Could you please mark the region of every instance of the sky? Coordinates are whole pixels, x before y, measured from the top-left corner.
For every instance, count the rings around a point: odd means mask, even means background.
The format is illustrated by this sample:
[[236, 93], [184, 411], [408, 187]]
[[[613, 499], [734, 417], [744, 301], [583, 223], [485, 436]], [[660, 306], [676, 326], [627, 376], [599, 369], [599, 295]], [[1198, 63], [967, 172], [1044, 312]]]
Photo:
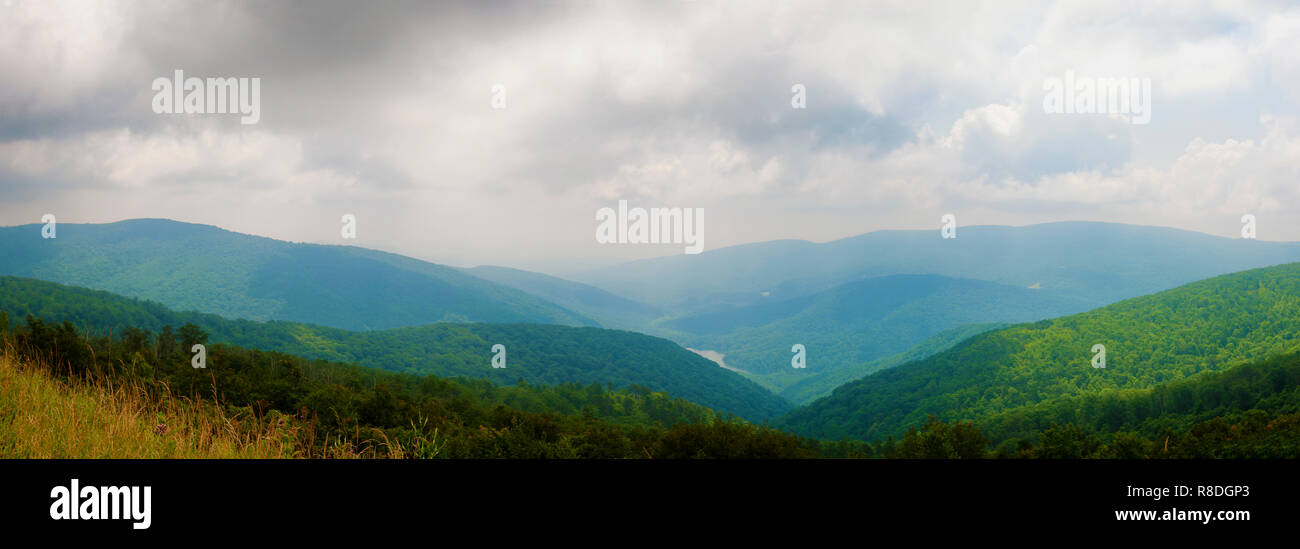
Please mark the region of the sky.
[[[704, 208], [704, 250], [775, 239], [831, 240], [881, 229], [939, 229], [945, 213], [962, 225], [1020, 225], [1071, 219], [1161, 225], [1237, 238], [1244, 214], [1255, 215], [1259, 240], [1300, 240], [1300, 7], [1282, 2], [712, 2], [556, 1], [451, 3], [50, 1], [0, 0], [0, 226], [38, 223], [48, 213], [63, 223], [98, 223], [143, 217], [168, 218], [285, 240], [366, 246], [456, 266], [492, 264], [563, 274], [639, 258], [683, 253], [681, 244], [599, 244], [595, 212], [618, 206]], [[260, 78], [259, 120], [243, 125], [238, 115], [156, 113], [154, 80], [178, 70], [187, 76]], [[1143, 125], [1127, 113], [1046, 112], [1047, 81], [1067, 76], [1150, 80], [1150, 120]], [[342, 239], [342, 215], [354, 214], [357, 239]]]

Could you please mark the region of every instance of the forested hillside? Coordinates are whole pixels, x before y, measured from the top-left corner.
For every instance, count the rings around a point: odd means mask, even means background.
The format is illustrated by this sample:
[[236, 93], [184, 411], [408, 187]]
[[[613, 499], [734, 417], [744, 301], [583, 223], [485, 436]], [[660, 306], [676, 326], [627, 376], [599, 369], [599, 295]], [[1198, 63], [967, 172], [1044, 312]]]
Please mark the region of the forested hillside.
[[947, 349], [975, 335], [1007, 326], [1006, 324], [967, 324], [940, 332], [903, 352], [832, 371], [816, 376], [802, 376], [794, 372], [782, 372], [766, 378], [782, 388], [778, 394], [793, 403], [810, 403], [818, 399], [829, 395], [835, 388], [873, 373], [927, 357]]
[[[691, 347], [721, 351], [728, 366], [748, 372], [751, 378], [799, 405], [829, 394], [836, 386], [861, 377], [878, 368], [890, 365], [876, 362], [908, 350], [941, 332], [972, 324], [1026, 322], [1088, 310], [1086, 301], [1057, 290], [1030, 289], [976, 280], [930, 275], [891, 275], [852, 282], [813, 295], [674, 320], [663, 325], [680, 330], [679, 339]], [[790, 347], [796, 343], [804, 345], [808, 354], [807, 368], [791, 369]], [[786, 391], [796, 384], [800, 389]]]
[[[50, 321], [69, 321], [79, 329], [105, 334], [136, 326], [159, 334], [165, 327], [192, 323], [211, 334], [213, 341], [293, 354], [309, 358], [340, 361], [393, 371], [487, 379], [503, 385], [522, 381], [533, 384], [595, 383], [622, 388], [639, 385], [755, 421], [772, 418], [788, 410], [788, 403], [752, 382], [666, 340], [630, 332], [550, 325], [446, 323], [361, 333], [298, 323], [231, 320], [208, 314], [175, 312], [160, 305], [104, 292], [15, 277], [0, 277], [0, 309], [16, 320], [31, 315]], [[505, 345], [506, 368], [492, 368], [493, 345]]]
[[[824, 243], [787, 240], [743, 245], [707, 251], [697, 256], [654, 258], [578, 274], [577, 279], [629, 298], [655, 303], [664, 313], [658, 320], [632, 329], [668, 338], [690, 348], [721, 353], [726, 364], [797, 405], [828, 395], [834, 387], [895, 363], [887, 360], [948, 329], [969, 325], [1025, 322], [1073, 314], [1221, 274], [1300, 261], [1300, 244], [1226, 238], [1167, 228], [1088, 222], [1064, 222], [1020, 227], [982, 226], [962, 227], [952, 239], [943, 239], [937, 230], [875, 232]], [[797, 342], [808, 350], [808, 368], [790, 369], [790, 348]]]
[[[1300, 413], [1300, 351], [1260, 361], [1238, 365], [1223, 371], [1211, 371], [1144, 389], [1110, 389], [1077, 396], [1056, 399], [991, 416], [980, 424], [993, 441], [1000, 442], [1032, 439], [1040, 432], [1056, 424], [1073, 424], [1086, 432], [1108, 438], [1111, 433], [1133, 433], [1153, 439], [1188, 430], [1198, 424], [1233, 423], [1244, 420], [1260, 423], [1258, 419]], [[1292, 439], [1287, 446], [1300, 453], [1300, 439]]]
[[618, 392], [597, 385], [501, 386], [485, 381], [394, 373], [219, 344], [209, 344], [206, 368], [196, 369], [190, 365], [190, 345], [207, 341], [208, 335], [195, 325], [165, 326], [157, 334], [135, 327], [120, 328], [113, 337], [84, 335], [70, 322], [50, 324], [31, 316], [14, 325], [0, 313], [0, 457], [122, 457], [657, 458], [869, 457], [892, 458], [1295, 458], [1300, 451], [1300, 352], [1139, 390], [1110, 390], [1023, 408], [980, 422], [947, 422], [934, 417], [875, 443], [817, 441], [719, 416], [701, 406], [638, 386]]
[[817, 444], [769, 428], [717, 417], [711, 410], [640, 386], [617, 392], [593, 385], [499, 387], [490, 382], [392, 373], [219, 344], [209, 346], [205, 369], [191, 367], [189, 345], [204, 342], [207, 336], [191, 324], [155, 335], [138, 328], [123, 329], [116, 338], [83, 336], [69, 321], [51, 325], [33, 317], [13, 328], [0, 324], [0, 457], [118, 458], [143, 457], [640, 458], [793, 458], [818, 456]]
[[646, 328], [663, 313], [655, 307], [621, 297], [592, 286], [538, 273], [497, 266], [480, 266], [463, 270], [474, 276], [526, 292], [599, 321], [602, 327], [640, 330]]
[[[1277, 356], [1300, 348], [1300, 264], [1290, 264], [1212, 278], [1164, 292], [1125, 301], [1082, 314], [1016, 326], [978, 335], [934, 356], [877, 373], [836, 389], [830, 396], [792, 412], [781, 422], [799, 434], [828, 438], [850, 437], [871, 440], [900, 435], [907, 426], [922, 423], [930, 414], [946, 420], [973, 420], [978, 426], [998, 415], [1028, 413], [1026, 408], [1058, 399], [1095, 395], [1107, 391], [1142, 390], [1208, 371], [1224, 370], [1236, 365]], [[1094, 344], [1105, 345], [1106, 368], [1093, 368], [1092, 361]], [[1013, 434], [1022, 430], [1010, 425], [1005, 429]]]
[[[358, 247], [292, 243], [226, 231], [215, 227], [158, 219], [139, 219], [101, 225], [60, 223], [56, 239], [41, 239], [40, 224], [0, 228], [0, 274], [26, 277], [91, 288], [156, 301], [176, 310], [195, 310], [233, 318], [305, 322], [354, 330], [371, 330], [448, 321], [554, 323], [568, 325], [596, 325], [594, 320], [524, 292], [468, 275], [458, 269]], [[322, 234], [338, 236], [337, 227], [326, 227]]]

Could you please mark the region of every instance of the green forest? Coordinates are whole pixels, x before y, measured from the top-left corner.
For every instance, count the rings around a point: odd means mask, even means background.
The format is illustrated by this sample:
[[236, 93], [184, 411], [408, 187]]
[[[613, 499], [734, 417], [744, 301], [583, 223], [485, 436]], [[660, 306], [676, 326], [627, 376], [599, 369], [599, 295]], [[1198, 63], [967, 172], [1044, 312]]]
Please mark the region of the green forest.
[[[195, 324], [210, 333], [213, 341], [400, 372], [489, 379], [499, 384], [525, 383], [555, 385], [569, 383], [613, 385], [620, 388], [640, 385], [755, 421], [771, 419], [790, 409], [788, 403], [741, 376], [721, 368], [667, 340], [630, 332], [554, 325], [445, 323], [378, 331], [358, 332], [289, 322], [230, 320], [212, 314], [174, 312], [156, 303], [118, 296], [110, 293], [21, 278], [0, 276], [0, 310], [10, 311], [14, 319], [32, 315], [51, 322], [69, 321], [79, 330], [107, 336], [132, 326], [157, 332], [167, 325]], [[492, 345], [506, 346], [506, 369], [491, 368]]]
[[459, 269], [360, 247], [294, 243], [227, 231], [216, 227], [159, 219], [137, 219], [102, 225], [60, 224], [58, 239], [28, 238], [39, 233], [39, 226], [0, 227], [0, 275], [20, 276], [109, 291], [126, 296], [152, 300], [176, 310], [192, 310], [218, 314], [228, 318], [305, 322], [353, 330], [370, 330], [443, 322], [527, 322], [590, 326], [599, 324], [594, 320], [517, 289], [466, 274]]
[[218, 403], [236, 416], [289, 422], [293, 428], [281, 430], [303, 457], [322, 455], [341, 446], [362, 457], [379, 457], [379, 449], [392, 441], [413, 451], [407, 457], [480, 458], [567, 458], [814, 457], [818, 445], [779, 431], [720, 416], [701, 406], [638, 386], [616, 391], [599, 385], [569, 384], [541, 387], [524, 383], [502, 387], [487, 381], [401, 374], [220, 344], [207, 347], [206, 368], [193, 368], [189, 349], [210, 337], [198, 325], [164, 326], [158, 334], [128, 326], [114, 337], [85, 335], [67, 321], [51, 325], [33, 316], [11, 329], [7, 313], [0, 312], [1, 344], [25, 363], [45, 364], [63, 380], [106, 379], [142, 388], [155, 400], [167, 395]]
[[[1053, 421], [1071, 421], [1117, 429], [1128, 425], [1111, 411], [1089, 412], [1080, 406], [1123, 401], [1138, 391], [1153, 389], [1206, 372], [1223, 371], [1237, 365], [1264, 360], [1300, 349], [1300, 263], [1219, 276], [1164, 292], [1125, 301], [1082, 314], [1016, 326], [977, 335], [939, 354], [865, 377], [836, 389], [831, 396], [789, 413], [780, 424], [806, 436], [879, 440], [902, 432], [933, 415], [945, 420], [970, 420], [982, 426], [988, 423], [999, 436], [1014, 437], [1039, 431]], [[1106, 345], [1106, 368], [1093, 368], [1093, 345]]]
[[[218, 405], [236, 417], [289, 422], [294, 438], [287, 443], [302, 457], [349, 455], [379, 457], [382, 445], [421, 449], [402, 457], [646, 458], [1184, 458], [1297, 457], [1300, 446], [1300, 263], [1221, 276], [1069, 317], [1012, 326], [972, 325], [943, 332], [917, 347], [873, 364], [874, 373], [836, 389], [830, 396], [782, 415], [788, 404], [749, 381], [665, 340], [630, 332], [553, 325], [453, 323], [362, 332], [285, 322], [257, 322], [168, 309], [158, 304], [104, 292], [15, 277], [0, 277], [0, 335], [6, 355], [28, 364], [42, 364], [66, 384], [107, 380], [139, 387], [152, 398], [175, 397]], [[189, 348], [196, 343], [207, 344], [207, 369], [191, 368]], [[494, 343], [508, 346], [507, 368], [490, 367]], [[1091, 345], [1107, 345], [1106, 368], [1093, 368]]]
[[[804, 438], [772, 428], [717, 414], [701, 406], [641, 387], [619, 390], [597, 385], [499, 386], [484, 380], [454, 379], [389, 372], [220, 344], [208, 348], [206, 368], [192, 368], [188, 348], [209, 338], [198, 325], [164, 326], [158, 334], [129, 326], [113, 337], [82, 334], [68, 321], [51, 325], [33, 316], [13, 327], [6, 312], [0, 312], [0, 348], [27, 364], [43, 364], [64, 381], [129, 383], [154, 400], [172, 396], [219, 405], [236, 418], [251, 418], [259, 425], [270, 423], [298, 457], [338, 456], [387, 457], [387, 448], [401, 447], [405, 458], [611, 458], [654, 459], [713, 458], [1063, 459], [1080, 458], [1275, 458], [1300, 456], [1300, 353], [1195, 379], [1164, 391], [1135, 396], [1128, 401], [1132, 411], [1166, 399], [1178, 406], [1160, 417], [1145, 418], [1142, 430], [1099, 434], [1073, 423], [1052, 423], [1032, 437], [993, 445], [993, 439], [972, 422], [947, 422], [934, 417], [874, 444], [848, 440], [828, 441]], [[5, 426], [0, 423], [0, 449], [8, 456], [22, 456], [22, 441], [4, 441]], [[1261, 407], [1245, 408], [1254, 399]]]

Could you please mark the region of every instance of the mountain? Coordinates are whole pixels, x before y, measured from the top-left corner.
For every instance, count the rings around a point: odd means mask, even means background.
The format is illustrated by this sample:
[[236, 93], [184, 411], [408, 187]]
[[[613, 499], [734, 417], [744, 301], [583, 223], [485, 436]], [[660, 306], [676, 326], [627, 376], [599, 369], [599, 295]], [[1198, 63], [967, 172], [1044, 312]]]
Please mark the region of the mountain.
[[488, 381], [399, 374], [216, 343], [207, 347], [208, 366], [202, 370], [190, 367], [190, 345], [203, 339], [187, 327], [181, 339], [162, 332], [156, 338], [133, 327], [109, 336], [79, 334], [67, 321], [53, 324], [32, 320], [12, 329], [0, 322], [0, 458], [466, 458], [587, 459], [787, 458], [817, 457], [819, 444], [765, 427], [719, 416], [707, 408], [640, 387], [616, 392], [594, 385], [568, 384], [546, 388], [527, 385], [497, 386]]
[[480, 266], [462, 270], [470, 275], [523, 291], [599, 321], [601, 326], [630, 329], [646, 326], [662, 314], [656, 307], [624, 298], [592, 286], [539, 273], [497, 266]]
[[[1147, 296], [1130, 299], [1081, 314], [1010, 327], [977, 335], [933, 356], [876, 373], [836, 389], [830, 396], [795, 410], [779, 422], [800, 434], [833, 439], [847, 437], [872, 440], [901, 435], [907, 426], [923, 423], [930, 414], [946, 420], [971, 420], [979, 424], [1065, 399], [1112, 391], [1144, 390], [1209, 371], [1215, 371], [1300, 350], [1300, 262], [1216, 277]], [[1105, 368], [1093, 368], [1094, 345], [1104, 345]]]
[[[756, 381], [798, 404], [826, 395], [838, 384], [867, 375], [880, 359], [906, 351], [941, 332], [969, 324], [1008, 323], [1036, 320], [1088, 310], [1087, 301], [1060, 291], [1028, 289], [989, 282], [932, 275], [891, 275], [852, 282], [816, 294], [667, 321], [661, 324], [681, 331], [683, 342], [692, 347], [720, 351], [729, 367], [745, 372]], [[806, 368], [791, 368], [791, 347], [795, 344], [805, 345]], [[800, 388], [787, 394], [784, 389], [796, 383]]]
[[1064, 292], [1099, 305], [1167, 289], [1196, 280], [1243, 270], [1300, 261], [1300, 243], [1281, 243], [1227, 238], [1169, 228], [1090, 222], [1060, 222], [1019, 227], [995, 226], [960, 227], [955, 239], [942, 239], [938, 230], [901, 230], [879, 231], [824, 243], [785, 240], [721, 248], [696, 255], [678, 255], [637, 261], [582, 273], [573, 278], [630, 299], [657, 304], [679, 316], [718, 311], [730, 307], [782, 300], [823, 291], [851, 281], [894, 274], [933, 274]]
[[[1053, 400], [997, 414], [985, 420], [981, 426], [994, 442], [1033, 439], [1037, 433], [1057, 425], [1074, 424], [1090, 434], [1135, 433], [1158, 440], [1172, 433], [1192, 431], [1190, 435], [1203, 438], [1212, 433], [1196, 432], [1194, 427], [1217, 423], [1223, 426], [1243, 421], [1260, 424], [1256, 427], [1282, 427], [1292, 432], [1290, 439], [1278, 447], [1289, 455], [1272, 457], [1300, 457], [1300, 438], [1295, 436], [1300, 427], [1300, 352], [1293, 352], [1258, 361], [1245, 363], [1220, 371], [1210, 371], [1140, 390], [1106, 390]], [[1224, 429], [1226, 437], [1239, 443], [1254, 434], [1243, 430]], [[1259, 456], [1202, 455], [1184, 450], [1186, 457], [1210, 458]], [[1289, 414], [1289, 425], [1269, 425], [1275, 419], [1284, 419]], [[1192, 448], [1212, 446], [1216, 444], [1192, 444]]]
[[[675, 256], [639, 261], [580, 274], [577, 279], [623, 296], [653, 303], [665, 313], [649, 325], [629, 327], [722, 357], [724, 363], [798, 405], [826, 395], [837, 385], [895, 363], [884, 361], [935, 335], [957, 326], [1022, 322], [1073, 314], [1213, 276], [1300, 260], [1300, 244], [1233, 239], [1167, 228], [1085, 222], [1064, 222], [1020, 227], [963, 227], [954, 239], [943, 239], [938, 231], [880, 231], [825, 243], [786, 240], [723, 248], [692, 256]], [[797, 342], [808, 348], [808, 368], [790, 369], [790, 348]]]
[[[754, 421], [769, 419], [787, 411], [789, 404], [759, 386], [667, 340], [631, 332], [586, 327], [528, 324], [447, 323], [362, 332], [284, 321], [229, 320], [212, 314], [173, 311], [159, 304], [98, 291], [23, 278], [0, 276], [0, 310], [16, 321], [31, 315], [50, 321], [70, 321], [79, 329], [104, 334], [134, 327], [159, 332], [166, 326], [177, 328], [190, 322], [209, 332], [213, 342], [288, 353], [307, 358], [342, 362], [397, 372], [487, 379], [501, 385], [518, 383], [554, 385], [572, 383], [611, 385], [617, 388], [640, 386]], [[505, 345], [505, 368], [492, 368], [493, 348], [497, 344]]]
[[847, 366], [810, 376], [800, 376], [796, 373], [783, 371], [773, 376], [748, 376], [767, 388], [769, 382], [779, 388], [778, 395], [795, 404], [806, 404], [829, 395], [835, 388], [875, 372], [924, 358], [945, 350], [975, 335], [1008, 326], [1002, 323], [986, 323], [982, 324], [967, 324], [944, 330], [915, 345], [903, 352], [878, 358], [862, 363], [851, 363]]
[[40, 224], [0, 228], [0, 273], [93, 288], [155, 301], [174, 309], [207, 312], [231, 318], [304, 322], [353, 330], [374, 330], [447, 321], [470, 322], [530, 322], [585, 326], [597, 325], [592, 319], [516, 289], [465, 274], [461, 270], [393, 254], [356, 247], [292, 243], [226, 231], [215, 227], [157, 219], [139, 219], [107, 224], [59, 224], [57, 238], [41, 239]]

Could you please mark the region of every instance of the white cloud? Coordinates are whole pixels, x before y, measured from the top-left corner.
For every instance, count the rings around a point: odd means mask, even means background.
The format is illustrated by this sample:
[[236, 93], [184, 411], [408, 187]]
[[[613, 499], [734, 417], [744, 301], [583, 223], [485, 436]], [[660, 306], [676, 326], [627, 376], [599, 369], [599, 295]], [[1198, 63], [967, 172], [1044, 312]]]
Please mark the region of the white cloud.
[[[87, 221], [141, 216], [182, 218], [283, 238], [326, 241], [343, 209], [366, 217], [373, 245], [452, 263], [503, 263], [526, 267], [567, 262], [600, 263], [672, 251], [593, 246], [591, 213], [619, 199], [708, 209], [709, 247], [776, 238], [833, 238], [880, 228], [931, 227], [938, 211], [958, 211], [963, 224], [1089, 219], [1162, 224], [1228, 234], [1216, 218], [1249, 210], [1260, 215], [1300, 217], [1296, 187], [1300, 11], [1258, 4], [1183, 3], [1138, 7], [1120, 2], [962, 3], [928, 6], [899, 2], [537, 4], [515, 9], [411, 6], [413, 14], [377, 7], [361, 19], [321, 2], [305, 13], [288, 6], [18, 2], [0, 20], [0, 223], [28, 222], [33, 211], [59, 207]], [[193, 74], [262, 76], [264, 121], [250, 129], [210, 118], [154, 115], [148, 110], [149, 80], [180, 67]], [[1048, 116], [1041, 112], [1043, 80], [1068, 70], [1087, 76], [1152, 78], [1155, 114], [1150, 126], [1138, 127], [1098, 115]], [[1184, 129], [1201, 116], [1234, 123], [1211, 136]], [[790, 109], [790, 86], [806, 85], [808, 109]], [[508, 108], [491, 109], [490, 88], [506, 84]], [[1278, 238], [1300, 239], [1300, 224], [1274, 225]]]

